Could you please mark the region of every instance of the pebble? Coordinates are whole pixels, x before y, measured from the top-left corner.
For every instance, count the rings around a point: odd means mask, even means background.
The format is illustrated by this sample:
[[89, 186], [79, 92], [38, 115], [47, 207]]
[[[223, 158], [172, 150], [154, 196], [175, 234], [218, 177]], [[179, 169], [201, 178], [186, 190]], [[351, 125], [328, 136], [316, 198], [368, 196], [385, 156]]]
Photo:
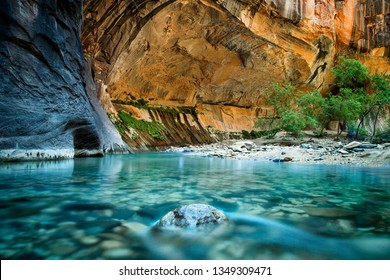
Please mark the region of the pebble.
[[102, 242], [101, 241], [100, 246], [101, 248], [106, 250], [111, 249], [120, 248], [124, 246], [125, 245], [121, 242], [116, 240], [106, 240]]
[[301, 214], [305, 213], [305, 211], [301, 209], [297, 208], [282, 208], [283, 211], [291, 213]]
[[71, 221], [67, 221], [69, 222], [62, 222], [57, 225], [58, 227], [65, 228], [71, 228], [76, 226], [76, 223]]
[[373, 149], [377, 147], [377, 146], [376, 144], [364, 143], [360, 145], [360, 148], [369, 149]]
[[355, 216], [359, 213], [357, 212], [352, 210], [340, 208], [330, 208], [326, 207], [322, 208], [310, 207], [303, 207], [303, 208], [309, 215], [314, 216], [332, 218], [339, 218]]
[[356, 141], [352, 141], [354, 142], [351, 142], [343, 147], [346, 149], [351, 149], [360, 147], [362, 144], [362, 143]]
[[312, 145], [308, 144], [302, 144], [301, 143], [300, 148], [305, 149], [311, 149], [312, 147]]
[[119, 259], [126, 258], [130, 257], [133, 253], [133, 251], [129, 249], [123, 248], [114, 248], [116, 249], [111, 249], [104, 251], [103, 256], [104, 258], [109, 259]]
[[51, 250], [50, 250], [52, 254], [57, 255], [63, 256], [68, 255], [75, 251], [77, 249], [75, 245], [76, 244], [74, 244], [68, 240], [64, 239], [66, 240], [56, 242], [52, 244]]
[[328, 202], [336, 204], [344, 202], [342, 201], [344, 200], [336, 199], [331, 199], [327, 200]]
[[99, 239], [93, 236], [84, 236], [79, 239], [80, 243], [84, 244], [85, 245], [91, 245], [95, 244], [99, 242]]
[[141, 223], [135, 222], [123, 222], [122, 225], [123, 226], [129, 229], [134, 232], [139, 232], [144, 231], [148, 229], [148, 226], [145, 225]]
[[337, 151], [340, 152], [338, 153], [345, 155], [349, 154], [349, 152], [345, 150], [341, 149]]

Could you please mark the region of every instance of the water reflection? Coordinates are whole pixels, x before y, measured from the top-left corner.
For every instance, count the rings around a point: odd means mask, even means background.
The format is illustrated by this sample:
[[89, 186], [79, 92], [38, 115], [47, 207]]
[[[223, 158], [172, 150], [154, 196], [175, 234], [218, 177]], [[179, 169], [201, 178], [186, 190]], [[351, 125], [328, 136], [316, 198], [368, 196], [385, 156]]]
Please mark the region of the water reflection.
[[[87, 158], [54, 162], [9, 163], [0, 165], [0, 245], [2, 258], [71, 259], [144, 259], [165, 258], [208, 259], [322, 259], [389, 258], [390, 226], [390, 173], [388, 168], [373, 168], [326, 166], [307, 166], [250, 161], [227, 160], [166, 153], [146, 153], [124, 156], [107, 156], [103, 158]], [[228, 213], [232, 221], [228, 228], [220, 228], [212, 234], [191, 236], [171, 235], [161, 232], [150, 231], [151, 225], [166, 213], [179, 206], [192, 203], [210, 204]]]

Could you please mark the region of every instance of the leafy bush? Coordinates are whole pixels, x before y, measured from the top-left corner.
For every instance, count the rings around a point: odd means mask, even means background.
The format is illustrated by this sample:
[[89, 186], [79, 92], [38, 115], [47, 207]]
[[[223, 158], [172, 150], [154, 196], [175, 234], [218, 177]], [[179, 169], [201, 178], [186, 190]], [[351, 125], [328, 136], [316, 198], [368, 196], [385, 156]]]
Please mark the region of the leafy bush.
[[281, 124], [282, 131], [283, 130], [290, 133], [291, 135], [296, 136], [300, 136], [302, 131], [306, 126], [306, 122], [304, 117], [299, 110], [295, 111], [290, 111], [288, 110], [283, 112], [280, 116]]
[[297, 90], [297, 88], [289, 83], [286, 83], [282, 85], [273, 84], [271, 90], [266, 95], [266, 105], [270, 105], [273, 106], [273, 114], [267, 118], [261, 118], [256, 123], [256, 127], [267, 127], [267, 135], [273, 136], [279, 131], [284, 130], [294, 136], [300, 136], [303, 129], [307, 127], [319, 128], [322, 134], [326, 121], [324, 105], [324, 99], [317, 91], [305, 94]]

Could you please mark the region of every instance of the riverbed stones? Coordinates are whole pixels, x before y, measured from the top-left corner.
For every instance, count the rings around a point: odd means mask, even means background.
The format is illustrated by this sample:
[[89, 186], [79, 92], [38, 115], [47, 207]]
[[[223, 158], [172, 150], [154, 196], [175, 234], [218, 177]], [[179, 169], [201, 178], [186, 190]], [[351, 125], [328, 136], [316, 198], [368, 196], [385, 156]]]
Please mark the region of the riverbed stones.
[[297, 214], [303, 214], [306, 212], [303, 210], [298, 208], [288, 207], [287, 208], [283, 208], [281, 209], [285, 212]]
[[362, 144], [362, 143], [356, 141], [352, 141], [354, 142], [351, 142], [343, 147], [346, 149], [352, 149], [360, 147]]
[[349, 152], [343, 149], [338, 150], [339, 153], [343, 155], [348, 155], [349, 153]]
[[224, 213], [217, 209], [209, 205], [201, 204], [190, 204], [175, 209], [169, 212], [158, 222], [157, 226], [160, 228], [193, 229], [201, 229], [210, 228], [210, 226], [227, 223], [228, 220]]
[[373, 149], [377, 147], [377, 146], [376, 144], [366, 143], [362, 143], [360, 146], [360, 148], [369, 149]]
[[310, 207], [302, 207], [303, 210], [310, 215], [313, 216], [328, 218], [344, 218], [356, 216], [358, 212], [349, 209], [339, 208], [326, 207], [322, 208]]

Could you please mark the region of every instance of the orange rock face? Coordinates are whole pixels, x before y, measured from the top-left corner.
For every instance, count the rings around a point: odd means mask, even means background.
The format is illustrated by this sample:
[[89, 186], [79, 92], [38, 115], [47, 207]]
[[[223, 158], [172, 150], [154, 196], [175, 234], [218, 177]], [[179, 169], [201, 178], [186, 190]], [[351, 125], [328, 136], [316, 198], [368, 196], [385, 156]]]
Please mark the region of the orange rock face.
[[390, 45], [389, 31], [390, 27], [389, 1], [362, 1], [298, 0], [294, 1], [268, 0], [184, 0], [142, 1], [86, 0], [84, 5], [85, 21], [82, 39], [84, 51], [95, 60], [95, 80], [99, 88], [99, 95], [107, 111], [115, 113], [110, 98], [126, 102], [143, 99], [147, 101], [149, 106], [191, 106], [196, 108], [197, 120], [201, 125], [222, 131], [252, 130], [258, 117], [266, 114], [268, 109], [264, 106], [264, 94], [272, 83], [289, 81], [315, 88], [326, 93], [332, 80], [330, 73], [335, 58], [342, 50], [352, 47], [366, 53], [363, 60], [369, 65], [375, 65], [374, 61], [382, 61], [376, 66], [377, 70], [389, 69], [388, 61]]

